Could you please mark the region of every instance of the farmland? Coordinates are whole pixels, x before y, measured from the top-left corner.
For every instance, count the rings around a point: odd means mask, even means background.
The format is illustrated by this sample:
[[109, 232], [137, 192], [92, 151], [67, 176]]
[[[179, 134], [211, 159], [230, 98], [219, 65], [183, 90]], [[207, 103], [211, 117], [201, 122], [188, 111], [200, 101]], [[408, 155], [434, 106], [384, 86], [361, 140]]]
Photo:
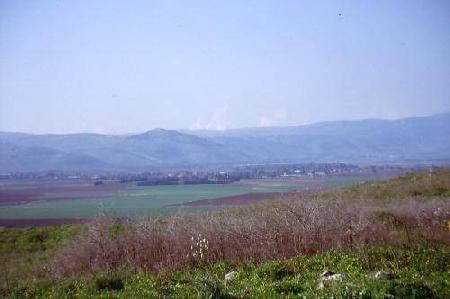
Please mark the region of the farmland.
[[82, 180], [44, 181], [35, 180], [27, 181], [9, 181], [1, 183], [0, 194], [0, 222], [11, 224], [11, 220], [28, 219], [26, 223], [30, 224], [30, 219], [34, 219], [38, 222], [47, 219], [87, 219], [94, 218], [102, 213], [106, 213], [110, 216], [121, 218], [137, 218], [167, 215], [181, 213], [189, 213], [215, 209], [221, 206], [237, 205], [255, 202], [260, 200], [282, 198], [284, 193], [302, 193], [334, 187], [348, 185], [356, 182], [374, 179], [385, 178], [383, 174], [371, 175], [340, 176], [317, 178], [284, 178], [253, 180], [244, 180], [231, 184], [223, 184], [152, 186], [137, 186], [132, 183], [122, 184], [116, 181], [109, 181], [97, 186], [91, 181]]

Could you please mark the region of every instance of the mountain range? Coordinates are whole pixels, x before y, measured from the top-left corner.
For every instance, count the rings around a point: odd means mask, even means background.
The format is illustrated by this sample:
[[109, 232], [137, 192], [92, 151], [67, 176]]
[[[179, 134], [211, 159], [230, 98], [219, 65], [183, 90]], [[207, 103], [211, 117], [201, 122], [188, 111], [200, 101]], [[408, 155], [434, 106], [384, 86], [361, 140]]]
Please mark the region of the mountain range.
[[39, 171], [142, 171], [173, 167], [201, 167], [208, 166], [279, 163], [340, 162], [347, 162], [359, 164], [385, 164], [450, 163], [450, 112], [426, 117], [405, 118], [396, 120], [366, 119], [367, 120], [323, 122], [309, 125], [282, 127], [262, 127], [226, 130], [222, 131], [194, 130], [173, 130], [155, 129], [141, 134], [127, 135], [107, 135], [86, 133], [53, 135], [37, 135], [21, 133], [0, 132], [0, 172]]

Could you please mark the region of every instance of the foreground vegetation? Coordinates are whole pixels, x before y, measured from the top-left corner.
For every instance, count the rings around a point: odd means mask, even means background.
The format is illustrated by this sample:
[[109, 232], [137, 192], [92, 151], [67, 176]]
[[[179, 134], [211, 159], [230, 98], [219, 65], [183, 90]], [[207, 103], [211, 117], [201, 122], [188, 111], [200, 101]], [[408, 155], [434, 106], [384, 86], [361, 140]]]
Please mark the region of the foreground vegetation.
[[[0, 232], [2, 273], [1, 292], [5, 297], [63, 297], [71, 295], [85, 297], [208, 297], [212, 298], [269, 297], [383, 297], [448, 298], [450, 286], [449, 240], [450, 200], [450, 170], [444, 169], [431, 173], [427, 172], [406, 175], [386, 182], [370, 182], [330, 192], [299, 196], [282, 200], [198, 215], [180, 216], [120, 223], [110, 218], [102, 218], [88, 225], [51, 228], [17, 229], [5, 229]], [[327, 270], [345, 275], [343, 281], [320, 281], [320, 274]], [[384, 271], [389, 274], [389, 279], [374, 279], [374, 271]], [[226, 281], [225, 274], [236, 270], [233, 278]]]
[[[115, 297], [131, 298], [176, 297], [233, 298], [252, 297], [256, 298], [291, 297], [322, 297], [367, 298], [373, 297], [450, 298], [450, 274], [448, 270], [448, 258], [450, 254], [450, 248], [446, 246], [429, 247], [425, 246], [413, 246], [411, 247], [381, 247], [352, 251], [336, 251], [259, 264], [239, 264], [224, 262], [182, 271], [171, 271], [151, 272], [139, 271], [135, 273], [125, 270], [59, 279], [37, 279], [19, 285], [3, 294], [13, 297], [23, 297], [62, 298], [67, 296], [110, 298]], [[321, 285], [319, 278], [324, 269], [345, 274], [346, 278], [342, 281], [330, 281]], [[390, 273], [396, 278], [390, 279], [375, 279], [373, 273], [381, 269]], [[236, 276], [227, 282], [224, 278], [226, 273], [236, 271]]]

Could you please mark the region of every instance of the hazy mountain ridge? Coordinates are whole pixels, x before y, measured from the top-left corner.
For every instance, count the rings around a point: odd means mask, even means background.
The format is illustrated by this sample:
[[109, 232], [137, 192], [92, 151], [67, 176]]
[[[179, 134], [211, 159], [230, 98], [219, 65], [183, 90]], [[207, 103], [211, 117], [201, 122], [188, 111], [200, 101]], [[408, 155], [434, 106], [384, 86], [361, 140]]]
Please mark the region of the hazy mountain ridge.
[[55, 135], [36, 135], [20, 133], [0, 132], [0, 171], [42, 171], [46, 170], [113, 171], [142, 170], [160, 167], [172, 167], [261, 163], [330, 162], [387, 163], [431, 161], [450, 161], [450, 112], [428, 117], [419, 117], [396, 120], [384, 120], [372, 119], [357, 121], [348, 121], [326, 122], [303, 126], [236, 129], [225, 131], [182, 131], [155, 129], [141, 134], [127, 135], [79, 134]]

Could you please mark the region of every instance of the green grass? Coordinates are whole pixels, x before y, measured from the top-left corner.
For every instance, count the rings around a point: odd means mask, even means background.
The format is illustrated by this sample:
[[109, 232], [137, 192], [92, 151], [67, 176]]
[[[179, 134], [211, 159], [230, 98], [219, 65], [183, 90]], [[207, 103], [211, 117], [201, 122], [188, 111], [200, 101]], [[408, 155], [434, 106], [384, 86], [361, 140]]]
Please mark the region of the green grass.
[[[7, 295], [21, 297], [65, 297], [69, 296], [82, 297], [115, 298], [264, 298], [296, 298], [300, 297], [313, 298], [431, 298], [450, 298], [450, 279], [449, 264], [450, 248], [446, 246], [434, 247], [414, 246], [397, 248], [387, 247], [377, 247], [362, 249], [355, 251], [336, 251], [308, 256], [301, 256], [286, 260], [269, 262], [257, 265], [252, 264], [240, 265], [224, 262], [202, 268], [173, 272], [141, 272], [133, 273], [122, 271], [106, 274], [98, 274], [94, 276], [75, 277], [53, 281], [49, 279], [38, 279], [30, 283], [8, 291]], [[326, 270], [345, 274], [347, 278], [343, 281], [325, 283], [323, 289], [319, 289], [319, 275]], [[397, 276], [392, 280], [377, 280], [373, 278], [373, 272], [381, 269]], [[239, 272], [235, 278], [225, 284], [224, 275], [231, 270]]]
[[76, 225], [70, 225], [66, 226], [41, 227], [19, 228], [13, 228], [9, 229], [3, 228], [0, 229], [0, 255], [4, 256], [5, 254], [16, 253], [31, 253], [39, 251], [47, 251], [52, 249], [63, 241], [69, 239], [81, 231], [82, 226]]
[[0, 288], [16, 286], [21, 281], [28, 281], [32, 276], [36, 277], [45, 264], [54, 256], [55, 251], [66, 241], [70, 240], [85, 228], [79, 225], [71, 225], [69, 226], [41, 227], [39, 228], [0, 228]]
[[340, 196], [350, 200], [360, 199], [363, 200], [375, 200], [388, 201], [408, 198], [446, 198], [450, 197], [450, 168], [445, 168], [427, 172], [428, 171], [410, 173], [393, 178], [389, 180], [377, 181], [368, 181], [348, 186], [339, 190], [333, 190], [322, 195], [332, 197]]

